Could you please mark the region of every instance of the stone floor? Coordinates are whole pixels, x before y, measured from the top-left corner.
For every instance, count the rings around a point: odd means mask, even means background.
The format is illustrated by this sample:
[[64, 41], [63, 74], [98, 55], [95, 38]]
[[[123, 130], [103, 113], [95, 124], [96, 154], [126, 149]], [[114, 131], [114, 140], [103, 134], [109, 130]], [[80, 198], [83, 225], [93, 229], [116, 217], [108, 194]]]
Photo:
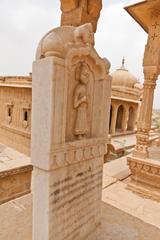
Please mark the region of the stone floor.
[[29, 194], [19, 198], [0, 205], [0, 240], [31, 240], [32, 224], [32, 199], [31, 194]]
[[103, 215], [103, 219], [102, 224], [106, 230], [104, 231], [106, 235], [106, 239], [121, 240], [152, 240], [150, 239], [159, 240], [160, 238], [160, 203], [150, 200], [131, 192], [127, 188], [127, 184], [130, 180], [130, 172], [127, 163], [126, 157], [122, 157], [109, 163], [104, 164], [103, 181], [102, 201]]

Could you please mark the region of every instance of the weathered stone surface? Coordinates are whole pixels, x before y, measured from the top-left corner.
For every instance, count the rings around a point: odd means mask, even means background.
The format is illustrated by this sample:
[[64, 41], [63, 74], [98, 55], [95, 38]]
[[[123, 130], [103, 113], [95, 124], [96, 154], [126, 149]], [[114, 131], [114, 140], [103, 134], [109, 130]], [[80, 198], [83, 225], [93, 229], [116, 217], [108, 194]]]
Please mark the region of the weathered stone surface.
[[78, 0], [68, 0], [70, 1], [66, 0], [61, 0], [61, 8], [62, 12], [66, 13], [64, 12], [69, 12], [76, 8], [78, 5]]
[[21, 152], [25, 154], [30, 155], [30, 147], [31, 115], [31, 107], [32, 97], [31, 82], [31, 77], [0, 77], [0, 110], [1, 108], [0, 115], [0, 142]]
[[131, 177], [132, 181], [130, 182], [129, 183], [128, 187], [133, 191], [134, 191], [142, 195], [143, 196], [159, 201], [160, 201], [160, 190], [159, 192], [160, 186], [160, 164], [159, 160], [147, 159], [139, 159], [134, 157], [130, 157], [129, 159], [128, 157], [128, 162], [132, 175]]
[[24, 195], [30, 193], [31, 189], [31, 180], [32, 166], [30, 165], [24, 167], [20, 167], [16, 169], [15, 168], [11, 170], [7, 171], [0, 172], [0, 190], [1, 188], [0, 195], [0, 204]]
[[61, 0], [61, 8], [62, 12], [61, 21], [61, 25], [79, 26], [86, 23], [91, 23], [95, 32], [96, 32], [97, 24], [100, 14], [100, 12], [102, 8], [102, 0], [78, 0]]
[[[105, 203], [110, 205], [115, 208], [118, 209], [124, 213], [126, 213], [142, 221], [147, 224], [153, 225], [159, 232], [159, 237], [160, 235], [160, 216], [159, 218], [160, 205], [159, 203], [150, 199], [146, 199], [143, 197], [131, 192], [131, 191], [126, 188], [126, 184], [127, 183], [119, 181], [104, 189], [102, 195], [102, 199]], [[144, 235], [144, 232], [140, 233]], [[127, 217], [125, 221], [127, 222]], [[146, 239], [148, 238], [143, 238]]]
[[113, 177], [114, 178], [118, 180], [122, 180], [128, 177], [131, 173], [129, 167], [127, 165], [127, 158], [125, 155], [124, 157], [118, 158], [118, 159], [104, 164], [103, 169], [103, 173], [104, 177], [107, 176]]
[[3, 240], [11, 240], [9, 239], [18, 240], [32, 240], [32, 199], [31, 194], [28, 194], [24, 196], [0, 205], [0, 220], [1, 224], [0, 229], [0, 239]]
[[128, 7], [127, 9], [131, 14], [140, 24], [148, 33], [148, 39], [145, 48], [143, 63], [144, 81], [144, 90], [138, 123], [137, 140], [135, 149], [133, 153], [133, 157], [129, 158], [128, 161], [132, 174], [132, 189], [141, 193], [145, 193], [150, 197], [156, 198], [160, 202], [160, 194], [159, 196], [160, 188], [160, 166], [158, 161], [154, 160], [154, 151], [150, 156], [149, 150], [151, 142], [150, 141], [150, 136], [149, 134], [151, 129], [154, 94], [154, 92], [156, 85], [156, 81], [160, 73], [159, 67], [160, 65], [160, 47], [159, 43], [160, 39], [160, 15], [156, 13], [159, 9], [159, 2], [155, 0], [151, 1], [145, 1], [141, 3]]
[[4, 145], [0, 144], [0, 204], [1, 204], [15, 198], [19, 197], [28, 193], [31, 191], [31, 179], [32, 167], [30, 162], [30, 158], [25, 155], [18, 152], [11, 148], [7, 147]]
[[[94, 43], [94, 37], [91, 24], [87, 24], [76, 28], [67, 26], [58, 28], [49, 32], [40, 42], [37, 53], [37, 59], [33, 66], [33, 110], [32, 139], [32, 162], [34, 166], [34, 183], [33, 206], [33, 240], [56, 239], [56, 240], [83, 239], [96, 239], [94, 232], [100, 223], [101, 212], [100, 209], [102, 182], [102, 175], [104, 155], [107, 149], [108, 124], [109, 118], [108, 112], [110, 103], [111, 85], [111, 79], [108, 74], [110, 65], [108, 61], [100, 58], [93, 47]], [[106, 105], [106, 96], [108, 100]]]
[[[107, 204], [107, 202], [103, 202], [102, 206], [102, 210], [103, 214], [102, 217], [102, 231], [103, 233], [101, 240], [111, 239], [116, 240], [151, 240], [149, 239], [159, 240], [160, 236], [160, 231], [158, 227], [148, 223], [144, 220], [140, 220], [139, 218], [120, 209], [121, 208], [114, 207], [114, 205]], [[152, 215], [153, 213], [154, 212], [150, 213]]]

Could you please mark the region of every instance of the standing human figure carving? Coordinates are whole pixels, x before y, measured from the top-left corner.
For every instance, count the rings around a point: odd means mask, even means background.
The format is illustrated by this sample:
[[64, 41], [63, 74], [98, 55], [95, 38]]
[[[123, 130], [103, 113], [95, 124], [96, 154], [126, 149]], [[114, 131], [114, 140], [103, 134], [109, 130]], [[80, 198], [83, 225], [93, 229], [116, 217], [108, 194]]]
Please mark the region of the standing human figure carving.
[[81, 62], [76, 70], [76, 80], [80, 81], [78, 83], [78, 84], [75, 89], [74, 98], [74, 110], [75, 108], [77, 112], [76, 115], [75, 128], [74, 133], [77, 137], [79, 140], [84, 138], [87, 134], [89, 130], [88, 125], [88, 100], [89, 102], [87, 90], [87, 85], [89, 81], [89, 77], [88, 68], [86, 64]]

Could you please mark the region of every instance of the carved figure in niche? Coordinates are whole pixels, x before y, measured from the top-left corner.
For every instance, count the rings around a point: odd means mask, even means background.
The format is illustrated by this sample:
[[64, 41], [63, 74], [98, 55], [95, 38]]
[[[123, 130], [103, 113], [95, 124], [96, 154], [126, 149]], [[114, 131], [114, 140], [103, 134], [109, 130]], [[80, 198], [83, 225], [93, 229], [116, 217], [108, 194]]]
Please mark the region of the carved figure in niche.
[[89, 81], [89, 77], [88, 68], [87, 64], [81, 62], [76, 70], [76, 80], [80, 81], [79, 82], [75, 89], [74, 102], [74, 107], [77, 111], [76, 118], [74, 134], [76, 135], [78, 139], [83, 139], [87, 134], [89, 130], [88, 125], [88, 119], [87, 115], [88, 109], [88, 100], [89, 102], [87, 91], [87, 85]]

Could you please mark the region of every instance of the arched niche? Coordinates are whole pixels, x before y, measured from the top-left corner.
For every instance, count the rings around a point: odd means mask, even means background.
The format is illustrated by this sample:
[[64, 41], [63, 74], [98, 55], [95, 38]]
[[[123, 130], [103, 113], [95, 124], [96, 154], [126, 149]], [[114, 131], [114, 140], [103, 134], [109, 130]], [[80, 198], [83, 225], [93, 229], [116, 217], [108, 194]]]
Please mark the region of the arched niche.
[[[76, 80], [77, 70], [80, 63], [87, 66], [88, 82], [86, 86], [87, 108], [87, 126], [88, 130], [85, 137], [87, 138], [104, 137], [107, 133], [109, 118], [109, 113], [107, 116], [107, 105], [102, 104], [106, 98], [107, 89], [111, 88], [110, 87], [110, 78], [107, 72], [108, 72], [109, 63], [106, 62], [106, 60], [100, 58], [94, 49], [86, 48], [81, 48], [81, 52], [79, 49], [71, 49], [68, 54], [65, 63], [65, 74], [67, 90], [67, 97], [66, 126], [66, 141], [72, 141], [76, 139], [75, 133], [75, 129], [77, 120], [77, 109], [74, 108], [74, 104], [75, 96], [76, 89], [80, 83], [80, 82]], [[106, 129], [106, 131], [103, 130]]]

